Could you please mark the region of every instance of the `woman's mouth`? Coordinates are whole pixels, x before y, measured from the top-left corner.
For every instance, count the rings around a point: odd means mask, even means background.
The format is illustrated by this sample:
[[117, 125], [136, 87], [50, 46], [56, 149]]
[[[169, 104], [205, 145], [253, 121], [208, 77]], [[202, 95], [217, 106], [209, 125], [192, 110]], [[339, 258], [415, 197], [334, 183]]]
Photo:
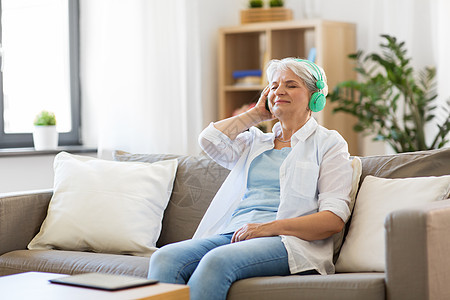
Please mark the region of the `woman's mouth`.
[[289, 103], [289, 101], [285, 100], [283, 100], [279, 99], [281, 100], [276, 100], [274, 103], [275, 105], [280, 104]]

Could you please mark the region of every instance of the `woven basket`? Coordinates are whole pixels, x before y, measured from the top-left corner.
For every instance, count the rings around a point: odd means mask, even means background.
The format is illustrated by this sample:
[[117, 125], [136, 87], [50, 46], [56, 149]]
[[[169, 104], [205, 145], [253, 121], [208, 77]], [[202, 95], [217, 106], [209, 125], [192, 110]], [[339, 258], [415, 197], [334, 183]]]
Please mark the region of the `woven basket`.
[[292, 10], [281, 7], [276, 7], [274, 8], [253, 8], [241, 11], [241, 24], [244, 24], [258, 22], [264, 22], [281, 21], [292, 20]]

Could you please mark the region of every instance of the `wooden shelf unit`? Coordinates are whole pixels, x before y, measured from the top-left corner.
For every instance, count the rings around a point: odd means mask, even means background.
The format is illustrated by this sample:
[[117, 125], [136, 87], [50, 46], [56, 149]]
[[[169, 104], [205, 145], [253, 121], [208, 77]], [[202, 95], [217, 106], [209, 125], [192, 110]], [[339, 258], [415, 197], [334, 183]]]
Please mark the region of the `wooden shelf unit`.
[[[231, 72], [238, 70], [262, 69], [264, 74], [265, 64], [271, 59], [279, 59], [287, 57], [307, 58], [311, 48], [316, 48], [316, 63], [324, 68], [327, 75], [329, 90], [330, 92], [338, 82], [357, 78], [350, 60], [347, 55], [356, 52], [356, 29], [355, 24], [321, 20], [307, 20], [303, 21], [289, 21], [247, 24], [239, 26], [221, 28], [219, 32], [219, 120], [231, 116], [234, 111], [243, 105], [257, 101], [261, 92], [266, 84], [264, 79], [260, 85], [244, 86], [236, 86]], [[322, 112], [313, 114], [319, 123], [329, 129], [335, 129], [347, 140], [351, 155], [360, 155], [357, 136], [352, 128], [356, 121], [354, 117], [341, 113], [332, 114], [333, 106], [328, 100], [326, 107]]]

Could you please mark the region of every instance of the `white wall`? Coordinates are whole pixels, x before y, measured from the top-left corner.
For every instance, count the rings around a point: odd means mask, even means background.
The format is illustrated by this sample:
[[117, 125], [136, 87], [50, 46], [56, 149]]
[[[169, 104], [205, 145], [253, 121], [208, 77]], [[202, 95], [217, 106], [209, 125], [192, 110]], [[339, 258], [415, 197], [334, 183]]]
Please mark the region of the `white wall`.
[[217, 33], [219, 28], [222, 27], [238, 25], [240, 21], [239, 11], [245, 6], [246, 1], [238, 0], [227, 0], [226, 6], [216, 0], [202, 0], [200, 8], [201, 10], [199, 14], [201, 17], [199, 21], [200, 25], [200, 37], [202, 41], [201, 45], [202, 69], [202, 83], [203, 127], [205, 127], [212, 121], [216, 121], [218, 106], [218, 91], [217, 86], [218, 80], [217, 76], [218, 72], [218, 37]]
[[[54, 175], [53, 168], [53, 162], [56, 154], [48, 154], [44, 155], [30, 155], [18, 156], [0, 157], [0, 193], [5, 193], [21, 191], [25, 191], [43, 189], [48, 189], [53, 187], [53, 179]], [[81, 153], [77, 155], [96, 156], [96, 153]]]
[[54, 155], [45, 155], [41, 156], [24, 156], [4, 157], [0, 157], [0, 193], [49, 188], [53, 187], [53, 169], [52, 167]]

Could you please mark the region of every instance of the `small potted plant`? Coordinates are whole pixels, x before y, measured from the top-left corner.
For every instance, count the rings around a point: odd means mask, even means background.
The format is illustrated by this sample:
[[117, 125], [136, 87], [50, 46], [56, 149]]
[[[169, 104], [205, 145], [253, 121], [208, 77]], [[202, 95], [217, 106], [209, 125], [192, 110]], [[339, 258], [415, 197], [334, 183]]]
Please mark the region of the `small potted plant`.
[[284, 1], [282, 0], [270, 0], [269, 5], [271, 7], [283, 7], [284, 5]]
[[[268, 22], [285, 21], [292, 20], [293, 18], [292, 10], [284, 8], [284, 0], [248, 0], [248, 9], [242, 10], [240, 14], [241, 14], [241, 23], [244, 24], [258, 22]], [[265, 8], [265, 2], [268, 7]]]
[[56, 119], [54, 113], [43, 110], [36, 117], [34, 121], [34, 125], [33, 138], [34, 146], [36, 150], [43, 150], [56, 149], [58, 145], [58, 133], [56, 129]]
[[259, 8], [263, 7], [264, 3], [263, 4], [263, 0], [250, 0], [249, 3], [249, 7], [252, 8]]

